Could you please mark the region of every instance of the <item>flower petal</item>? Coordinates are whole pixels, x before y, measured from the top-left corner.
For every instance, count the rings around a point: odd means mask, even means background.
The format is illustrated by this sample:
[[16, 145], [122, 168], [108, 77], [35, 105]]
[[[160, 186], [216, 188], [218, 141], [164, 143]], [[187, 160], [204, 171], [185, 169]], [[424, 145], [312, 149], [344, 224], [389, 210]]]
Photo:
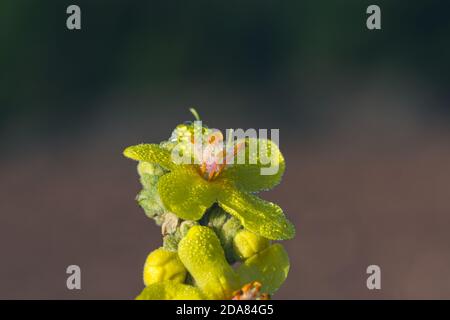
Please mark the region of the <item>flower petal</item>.
[[241, 150], [234, 159], [234, 163], [224, 170], [221, 176], [226, 179], [234, 181], [237, 186], [243, 190], [249, 192], [254, 192], [271, 189], [279, 183], [285, 170], [285, 161], [277, 145], [270, 140], [249, 138], [245, 140], [245, 149]]
[[170, 170], [174, 169], [177, 165], [171, 161], [171, 154], [169, 151], [162, 148], [156, 144], [140, 144], [132, 146], [126, 148], [123, 153], [125, 156], [134, 160], [141, 161], [158, 164], [164, 168]]
[[263, 293], [273, 294], [283, 283], [286, 279], [289, 271], [290, 265], [287, 253], [281, 244], [274, 244], [268, 248], [249, 258], [242, 264], [241, 264], [237, 270], [243, 284], [249, 283], [256, 280], [262, 284], [261, 291]]
[[159, 179], [158, 186], [158, 191], [165, 208], [169, 211], [174, 213], [180, 218], [186, 220], [199, 220], [205, 212], [217, 199], [218, 190], [219, 185], [205, 180], [201, 177], [194, 167], [190, 166], [183, 166], [176, 170], [164, 175]]
[[200, 300], [204, 299], [203, 295], [198, 288], [189, 285], [183, 284], [168, 280], [169, 281], [160, 282], [152, 284], [143, 289], [140, 295], [136, 297], [136, 300]]
[[272, 240], [281, 240], [290, 239], [295, 236], [295, 228], [291, 222], [286, 219], [281, 208], [275, 204], [261, 199], [256, 196], [239, 190], [230, 183], [224, 183], [221, 190], [218, 201], [220, 206], [226, 211], [239, 219], [245, 228], [259, 235]]
[[211, 228], [202, 226], [195, 226], [190, 229], [188, 233], [180, 242], [178, 248], [178, 256], [194, 279], [196, 284], [209, 299], [230, 299], [233, 291], [239, 288], [238, 276], [226, 260], [224, 253], [219, 240], [214, 232]]

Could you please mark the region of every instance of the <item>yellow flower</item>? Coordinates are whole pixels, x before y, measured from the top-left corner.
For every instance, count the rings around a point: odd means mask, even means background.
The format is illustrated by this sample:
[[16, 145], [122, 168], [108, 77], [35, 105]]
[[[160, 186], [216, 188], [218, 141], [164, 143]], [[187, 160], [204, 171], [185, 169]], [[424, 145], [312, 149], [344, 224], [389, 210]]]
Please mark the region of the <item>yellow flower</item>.
[[[128, 147], [123, 151], [126, 157], [139, 161], [157, 164], [169, 172], [161, 176], [158, 181], [157, 190], [160, 198], [165, 208], [184, 220], [198, 220], [202, 218], [207, 209], [216, 203], [227, 212], [237, 218], [245, 228], [263, 237], [274, 240], [292, 239], [295, 234], [295, 229], [292, 223], [286, 219], [282, 209], [276, 204], [263, 200], [253, 193], [269, 189], [275, 186], [280, 182], [285, 169], [284, 159], [276, 144], [269, 140], [264, 139], [248, 138], [236, 143], [240, 146], [244, 146], [241, 154], [236, 157], [244, 158], [244, 163], [236, 163], [231, 165], [217, 164], [221, 161], [212, 160], [197, 164], [178, 164], [174, 162], [170, 151], [156, 144], [142, 144]], [[277, 173], [270, 175], [261, 175], [261, 170], [271, 165], [260, 159], [261, 154], [269, 155], [278, 167]]]

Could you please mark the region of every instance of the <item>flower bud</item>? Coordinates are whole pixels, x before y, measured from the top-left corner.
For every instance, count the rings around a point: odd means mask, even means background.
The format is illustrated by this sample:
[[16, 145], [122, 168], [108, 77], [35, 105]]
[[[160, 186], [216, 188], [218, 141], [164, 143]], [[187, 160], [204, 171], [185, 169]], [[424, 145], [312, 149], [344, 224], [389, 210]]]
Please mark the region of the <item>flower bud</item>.
[[195, 281], [196, 286], [210, 299], [228, 299], [232, 297], [232, 293], [239, 287], [239, 279], [236, 273], [226, 260], [220, 242], [215, 233], [211, 228], [203, 226], [193, 226], [188, 232], [186, 236], [179, 242], [178, 251], [181, 260], [184, 264]]
[[240, 259], [244, 260], [250, 257], [263, 250], [269, 246], [269, 240], [251, 232], [247, 230], [243, 229], [238, 232], [234, 238], [233, 242], [233, 246], [236, 253]]
[[147, 286], [151, 284], [167, 280], [171, 280], [176, 282], [183, 283], [186, 277], [187, 272], [186, 269], [180, 260], [176, 252], [169, 251], [163, 248], [159, 248], [149, 254], [145, 262], [143, 276], [144, 280], [144, 284]]
[[278, 243], [276, 243], [267, 248], [246, 260], [236, 270], [240, 277], [242, 283], [249, 283], [253, 281], [257, 281], [262, 285], [260, 291], [270, 295], [276, 292], [280, 286], [284, 283], [288, 275], [290, 267], [289, 258], [286, 251], [282, 245]]

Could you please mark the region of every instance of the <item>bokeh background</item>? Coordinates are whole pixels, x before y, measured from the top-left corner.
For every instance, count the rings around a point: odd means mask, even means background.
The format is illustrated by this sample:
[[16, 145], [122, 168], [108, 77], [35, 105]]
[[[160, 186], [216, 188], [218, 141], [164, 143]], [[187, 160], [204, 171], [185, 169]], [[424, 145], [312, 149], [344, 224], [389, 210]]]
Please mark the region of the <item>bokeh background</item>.
[[[287, 162], [287, 172], [281, 185], [262, 196], [279, 204], [297, 226], [297, 238], [285, 243], [291, 259], [291, 274], [276, 299], [384, 299], [450, 298], [450, 128], [450, 23], [446, 1], [273, 1], [55, 1], [1, 0], [0, 11], [0, 299], [132, 299], [142, 288], [142, 266], [147, 254], [161, 244], [160, 231], [133, 201], [139, 187], [134, 163], [122, 157], [122, 148], [132, 144], [165, 140], [176, 125], [192, 118], [187, 109], [195, 105], [208, 126], [220, 128], [280, 128], [280, 145]], [[82, 31], [69, 31], [66, 27], [66, 7], [72, 3], [82, 7]], [[370, 292], [366, 287], [366, 267], [372, 263], [382, 267], [382, 290]], [[369, 31], [366, 27], [366, 7], [377, 3], [382, 9], [382, 31]], [[82, 290], [69, 291], [66, 287], [66, 266], [76, 264], [82, 268]]]

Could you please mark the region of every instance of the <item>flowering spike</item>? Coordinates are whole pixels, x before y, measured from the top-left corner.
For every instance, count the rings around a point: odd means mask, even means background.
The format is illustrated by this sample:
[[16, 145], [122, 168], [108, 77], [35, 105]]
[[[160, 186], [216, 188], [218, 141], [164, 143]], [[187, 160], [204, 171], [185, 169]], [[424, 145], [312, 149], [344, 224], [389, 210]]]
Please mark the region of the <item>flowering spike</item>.
[[[136, 199], [147, 215], [160, 225], [164, 245], [149, 255], [144, 267], [144, 283], [146, 287], [137, 298], [145, 300], [162, 299], [216, 299], [261, 300], [268, 299], [285, 281], [289, 271], [290, 263], [286, 252], [280, 244], [270, 244], [270, 240], [285, 240], [295, 236], [295, 226], [287, 220], [281, 208], [275, 204], [259, 198], [255, 192], [272, 188], [280, 182], [285, 169], [285, 162], [277, 144], [267, 139], [249, 138], [234, 140], [233, 130], [228, 131], [229, 137], [227, 142], [219, 130], [198, 126], [198, 122], [187, 122], [177, 126], [168, 140], [157, 144], [142, 144], [129, 147], [123, 151], [126, 157], [139, 161], [138, 168], [142, 189]], [[263, 154], [271, 156], [271, 164], [279, 170], [271, 175], [263, 175], [263, 169], [268, 167]], [[200, 122], [200, 116], [194, 108], [189, 108], [196, 120]], [[174, 155], [182, 156], [182, 162], [174, 160]], [[192, 162], [184, 163], [185, 158]]]

